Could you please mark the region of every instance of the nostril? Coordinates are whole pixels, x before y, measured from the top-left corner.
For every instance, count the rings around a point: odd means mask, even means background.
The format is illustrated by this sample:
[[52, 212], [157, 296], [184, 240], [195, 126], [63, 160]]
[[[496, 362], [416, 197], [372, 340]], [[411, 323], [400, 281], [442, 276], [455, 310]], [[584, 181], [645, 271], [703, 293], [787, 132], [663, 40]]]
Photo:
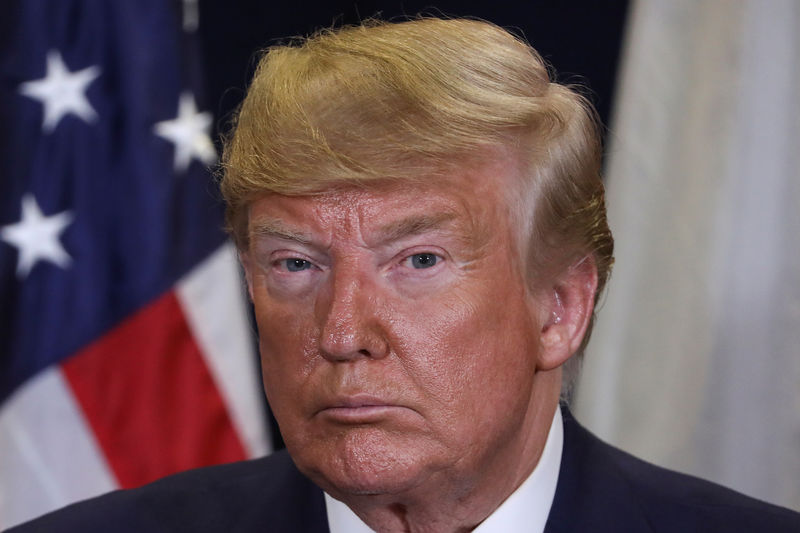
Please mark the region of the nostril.
[[369, 356], [372, 354], [366, 349], [362, 349], [358, 351], [361, 355]]

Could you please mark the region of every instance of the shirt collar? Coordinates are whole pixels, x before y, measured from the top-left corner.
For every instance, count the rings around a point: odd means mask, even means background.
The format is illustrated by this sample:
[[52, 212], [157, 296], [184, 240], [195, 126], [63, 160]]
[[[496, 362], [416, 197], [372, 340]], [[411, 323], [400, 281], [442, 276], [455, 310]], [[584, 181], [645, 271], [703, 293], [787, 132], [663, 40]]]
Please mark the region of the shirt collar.
[[[496, 510], [473, 531], [473, 533], [509, 533], [522, 532], [543, 533], [556, 490], [563, 447], [563, 423], [560, 407], [555, 412], [542, 454], [536, 466], [529, 476]], [[324, 493], [330, 533], [374, 533], [348, 506]]]

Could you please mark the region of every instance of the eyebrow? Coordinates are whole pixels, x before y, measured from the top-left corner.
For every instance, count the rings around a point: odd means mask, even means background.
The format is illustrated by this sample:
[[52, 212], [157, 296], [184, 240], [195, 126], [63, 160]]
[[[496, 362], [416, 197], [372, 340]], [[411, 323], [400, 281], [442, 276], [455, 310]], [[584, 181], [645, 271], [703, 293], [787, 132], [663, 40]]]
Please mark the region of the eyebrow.
[[434, 214], [415, 215], [399, 220], [391, 222], [383, 226], [378, 229], [379, 240], [384, 243], [396, 241], [406, 237], [421, 234], [428, 231], [440, 229], [452, 221], [457, 218], [457, 213], [448, 211]]
[[[435, 214], [412, 215], [406, 218], [391, 222], [378, 228], [378, 241], [382, 243], [390, 243], [411, 236], [442, 228], [459, 216], [454, 212], [449, 211]], [[251, 237], [272, 237], [307, 245], [313, 242], [312, 237], [308, 234], [288, 228], [280, 220], [267, 217], [263, 217], [253, 221], [249, 230]]]
[[272, 237], [304, 244], [311, 244], [312, 240], [310, 235], [287, 228], [280, 220], [269, 218], [260, 218], [251, 222], [250, 233], [251, 237]]

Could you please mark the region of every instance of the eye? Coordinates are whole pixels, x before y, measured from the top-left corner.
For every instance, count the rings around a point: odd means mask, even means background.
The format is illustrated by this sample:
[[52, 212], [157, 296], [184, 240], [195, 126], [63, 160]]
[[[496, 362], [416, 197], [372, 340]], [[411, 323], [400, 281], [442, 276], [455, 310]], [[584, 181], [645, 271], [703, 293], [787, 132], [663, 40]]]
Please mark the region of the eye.
[[289, 272], [297, 272], [305, 270], [311, 268], [311, 263], [307, 260], [296, 258], [290, 258], [282, 261]]
[[409, 257], [410, 262], [413, 268], [418, 269], [425, 269], [430, 268], [437, 264], [439, 258], [437, 255], [430, 253], [418, 253], [420, 254], [415, 254]]

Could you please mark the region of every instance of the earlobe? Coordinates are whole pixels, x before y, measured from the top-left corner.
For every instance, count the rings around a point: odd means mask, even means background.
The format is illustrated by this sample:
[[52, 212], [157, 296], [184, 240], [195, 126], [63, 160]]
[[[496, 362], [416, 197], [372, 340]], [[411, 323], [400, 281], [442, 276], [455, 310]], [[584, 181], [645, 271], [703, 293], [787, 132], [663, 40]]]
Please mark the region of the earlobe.
[[590, 254], [569, 267], [554, 283], [550, 288], [544, 299], [546, 314], [541, 329], [540, 339], [541, 349], [538, 360], [538, 369], [549, 370], [560, 366], [578, 351], [588, 327], [593, 312], [595, 293], [597, 286], [597, 272], [594, 260]]

